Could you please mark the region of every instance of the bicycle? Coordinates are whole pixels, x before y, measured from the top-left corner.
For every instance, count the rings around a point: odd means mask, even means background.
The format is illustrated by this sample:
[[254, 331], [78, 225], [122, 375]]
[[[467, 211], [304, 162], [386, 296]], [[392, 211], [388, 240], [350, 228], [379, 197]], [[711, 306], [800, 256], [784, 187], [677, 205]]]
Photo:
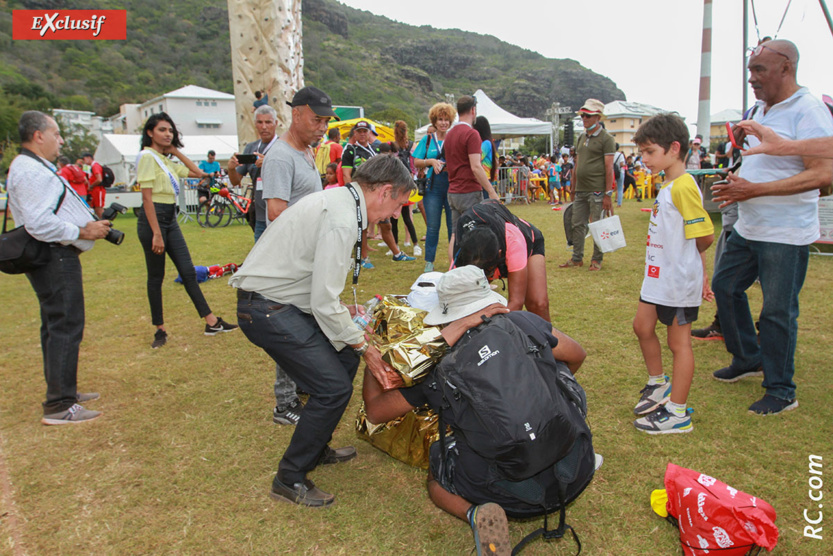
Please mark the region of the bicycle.
[[210, 191], [212, 196], [208, 200], [201, 202], [198, 208], [197, 221], [203, 227], [209, 227], [228, 226], [233, 218], [245, 223], [248, 212], [252, 205], [252, 199], [246, 196], [237, 194], [231, 191], [226, 187], [211, 186]]

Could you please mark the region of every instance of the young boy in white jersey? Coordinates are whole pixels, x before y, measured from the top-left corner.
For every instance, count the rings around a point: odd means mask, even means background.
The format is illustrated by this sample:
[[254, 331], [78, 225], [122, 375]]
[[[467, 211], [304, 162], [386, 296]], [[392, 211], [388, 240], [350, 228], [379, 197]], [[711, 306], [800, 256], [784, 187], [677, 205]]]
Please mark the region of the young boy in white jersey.
[[[633, 139], [643, 155], [643, 162], [655, 175], [665, 171], [665, 181], [656, 198], [651, 215], [647, 241], [645, 271], [639, 302], [633, 325], [648, 371], [649, 379], [634, 410], [634, 414], [643, 416], [634, 421], [635, 428], [649, 434], [684, 433], [693, 430], [686, 403], [694, 372], [694, 359], [690, 337], [691, 323], [697, 319], [701, 299], [713, 300], [705, 272], [704, 252], [714, 241], [713, 227], [710, 217], [703, 207], [702, 195], [692, 176], [686, 173], [684, 159], [688, 150], [689, 134], [686, 124], [676, 115], [659, 114], [641, 125]], [[667, 326], [667, 342], [673, 356], [673, 372], [671, 381], [663, 374], [661, 346], [656, 331], [657, 320]]]

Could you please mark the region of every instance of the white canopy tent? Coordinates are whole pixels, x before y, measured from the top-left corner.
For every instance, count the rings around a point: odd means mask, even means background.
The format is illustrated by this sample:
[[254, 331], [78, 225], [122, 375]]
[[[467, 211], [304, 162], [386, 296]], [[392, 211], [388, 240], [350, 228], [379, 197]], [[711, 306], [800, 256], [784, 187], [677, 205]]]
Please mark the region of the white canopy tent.
[[[477, 115], [487, 117], [491, 128], [493, 139], [497, 140], [507, 137], [518, 136], [545, 135], [550, 138], [550, 149], [553, 145], [552, 128], [552, 123], [532, 118], [525, 118], [519, 117], [507, 111], [499, 106], [479, 88], [474, 95], [477, 100]], [[414, 131], [417, 140], [421, 139], [427, 132], [428, 124]]]
[[[116, 184], [122, 183], [131, 185], [135, 179], [135, 161], [140, 149], [140, 135], [113, 134], [104, 134], [95, 153], [95, 160], [113, 170]], [[216, 154], [216, 160], [224, 165], [238, 149], [237, 135], [196, 135], [182, 137], [183, 146], [182, 153], [195, 162], [206, 160], [208, 151], [213, 149]]]

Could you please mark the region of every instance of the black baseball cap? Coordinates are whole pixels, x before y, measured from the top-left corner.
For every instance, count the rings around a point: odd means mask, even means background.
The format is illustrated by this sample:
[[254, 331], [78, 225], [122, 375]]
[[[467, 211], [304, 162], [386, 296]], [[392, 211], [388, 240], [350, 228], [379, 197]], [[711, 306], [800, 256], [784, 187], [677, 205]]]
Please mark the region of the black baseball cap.
[[321, 90], [311, 86], [307, 86], [298, 91], [294, 96], [291, 102], [287, 101], [287, 106], [296, 107], [306, 105], [310, 107], [317, 116], [328, 116], [340, 120], [334, 111], [332, 106], [332, 102], [329, 96]]

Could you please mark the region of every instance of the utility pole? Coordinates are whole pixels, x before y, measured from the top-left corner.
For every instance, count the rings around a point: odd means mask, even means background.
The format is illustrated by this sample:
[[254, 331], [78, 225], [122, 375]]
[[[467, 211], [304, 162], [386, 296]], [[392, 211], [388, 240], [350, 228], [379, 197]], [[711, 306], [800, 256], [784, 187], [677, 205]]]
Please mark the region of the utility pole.
[[697, 133], [703, 137], [703, 146], [708, 150], [710, 139], [710, 129], [711, 125], [710, 116], [710, 89], [711, 67], [711, 55], [712, 13], [712, 0], [704, 0], [703, 25], [702, 33], [701, 56], [698, 112], [697, 125]]

